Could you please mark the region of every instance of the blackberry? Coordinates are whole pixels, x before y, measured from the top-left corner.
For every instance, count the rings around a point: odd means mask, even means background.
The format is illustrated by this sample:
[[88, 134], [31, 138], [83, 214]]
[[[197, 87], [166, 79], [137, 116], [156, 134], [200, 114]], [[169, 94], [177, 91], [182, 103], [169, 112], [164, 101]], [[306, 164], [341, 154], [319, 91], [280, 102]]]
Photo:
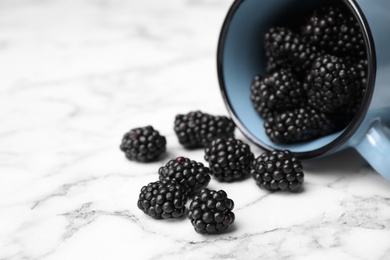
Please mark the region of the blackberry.
[[284, 191], [295, 191], [299, 189], [304, 180], [303, 168], [299, 160], [288, 150], [283, 151], [281, 150], [275, 150], [271, 152], [264, 153], [253, 161], [251, 169], [251, 175], [259, 186], [264, 189], [271, 191], [275, 191], [279, 190]]
[[360, 108], [364, 97], [366, 92], [367, 78], [367, 59], [363, 59], [354, 64], [347, 64], [350, 66], [352, 72], [356, 75], [355, 88], [348, 103], [341, 107], [336, 112], [331, 115], [334, 119], [336, 123], [338, 131], [344, 128], [348, 125]]
[[278, 59], [273, 56], [267, 52], [266, 55], [266, 66], [265, 70], [266, 74], [270, 74], [277, 71], [278, 70], [282, 69], [290, 71], [292, 71], [292, 70], [288, 62], [284, 59]]
[[302, 31], [303, 35], [307, 37], [312, 44], [324, 50], [328, 53], [340, 56], [348, 55], [363, 57], [365, 54], [365, 45], [362, 33], [359, 25], [352, 13], [343, 6], [339, 5], [340, 6], [325, 6], [315, 10], [313, 14], [309, 19]]
[[356, 91], [354, 91], [356, 98], [356, 103], [360, 105], [362, 101], [366, 91], [367, 80], [368, 74], [368, 64], [367, 59], [360, 59], [356, 64], [352, 65], [351, 69], [353, 74], [356, 75], [356, 79], [357, 81], [356, 85], [357, 87]]
[[253, 77], [250, 90], [251, 90], [251, 96], [250, 96], [253, 106], [257, 112], [262, 118], [266, 118], [274, 115], [274, 111], [273, 111], [268, 107], [266, 102], [262, 102], [260, 99], [260, 93], [259, 88], [264, 78], [259, 75], [257, 75]]
[[185, 205], [187, 201], [187, 196], [182, 186], [172, 181], [168, 180], [164, 180], [160, 181], [152, 182], [146, 186], [142, 187], [137, 204], [139, 208], [146, 214], [156, 219], [179, 218], [185, 213]]
[[120, 148], [125, 154], [128, 159], [131, 160], [143, 162], [153, 161], [154, 160], [166, 151], [166, 140], [164, 136], [160, 135], [158, 131], [151, 126], [145, 126], [147, 127], [136, 128], [131, 130], [124, 135], [121, 143]]
[[174, 130], [177, 136], [179, 141], [184, 147], [188, 148], [192, 148], [205, 147], [213, 140], [218, 137], [228, 138], [229, 137], [233, 137], [234, 135], [235, 126], [232, 120], [224, 116], [213, 116], [206, 113], [202, 113], [201, 111], [195, 111], [189, 113], [185, 115], [180, 114], [176, 116], [174, 126]]
[[308, 104], [312, 107], [326, 113], [333, 113], [338, 108], [348, 103], [351, 99], [351, 95], [355, 88], [356, 76], [353, 70], [349, 70], [342, 59], [331, 55], [325, 55], [316, 59], [312, 66], [310, 73], [307, 77], [304, 85], [308, 98]]
[[340, 27], [340, 32], [339, 32], [337, 44], [333, 51], [333, 53], [340, 55], [345, 55], [346, 53], [355, 57], [362, 58], [366, 56], [366, 49], [364, 39], [359, 25], [355, 18], [352, 14], [347, 14], [348, 16], [345, 21]]
[[182, 157], [178, 157], [175, 159], [171, 160], [164, 166], [160, 168], [158, 172], [160, 177], [160, 180], [169, 179], [175, 182], [183, 187], [185, 191], [189, 195], [199, 192], [201, 189], [206, 187], [210, 181], [210, 170], [202, 164], [190, 159]]
[[222, 181], [230, 182], [231, 181], [242, 179], [248, 175], [249, 173], [250, 164], [254, 158], [249, 146], [241, 141], [233, 138], [226, 139], [222, 138], [218, 138], [211, 143], [209, 147], [205, 149], [205, 160], [209, 162], [211, 172], [217, 180]]
[[333, 132], [335, 128], [334, 123], [328, 116], [309, 107], [304, 107], [280, 113], [266, 119], [264, 126], [267, 135], [274, 143], [283, 144], [287, 144], [311, 140], [317, 137], [327, 135]]
[[235, 216], [232, 210], [234, 206], [234, 202], [228, 198], [226, 192], [222, 190], [217, 191], [211, 190], [206, 188], [196, 195], [190, 205], [188, 217], [193, 225], [196, 232], [203, 234], [212, 234], [222, 232], [226, 230], [229, 226], [234, 223]]
[[297, 108], [306, 101], [305, 94], [302, 84], [298, 81], [292, 73], [282, 69], [269, 75], [264, 77], [256, 76], [253, 79], [251, 87], [251, 100], [256, 110], [261, 117], [265, 118], [273, 112], [282, 111], [293, 108]]
[[291, 68], [295, 72], [299, 74], [305, 74], [310, 68], [310, 66], [314, 59], [318, 56], [318, 52], [315, 46], [313, 46], [307, 42], [304, 38], [288, 29], [283, 27], [273, 27], [265, 34], [264, 41], [264, 45], [266, 52], [266, 58], [273, 63], [267, 65], [267, 69], [270, 70], [274, 68]]
[[302, 34], [306, 36], [312, 44], [317, 46], [326, 51], [331, 52], [337, 46], [339, 30], [345, 19], [343, 14], [339, 7], [331, 6], [325, 6], [315, 10], [313, 14], [309, 19], [307, 23], [302, 30]]

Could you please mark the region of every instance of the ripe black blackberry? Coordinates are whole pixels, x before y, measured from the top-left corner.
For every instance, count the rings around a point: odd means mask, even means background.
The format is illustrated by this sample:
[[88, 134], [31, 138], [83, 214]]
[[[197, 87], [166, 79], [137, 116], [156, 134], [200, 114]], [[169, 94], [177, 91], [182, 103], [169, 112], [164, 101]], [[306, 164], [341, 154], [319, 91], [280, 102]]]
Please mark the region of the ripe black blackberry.
[[222, 190], [217, 191], [211, 190], [206, 188], [196, 195], [190, 205], [188, 217], [193, 225], [196, 232], [203, 234], [212, 234], [222, 232], [226, 230], [229, 226], [234, 223], [235, 217], [234, 213], [231, 211], [234, 207], [234, 202], [228, 198], [226, 192]]
[[299, 107], [306, 101], [305, 94], [302, 84], [299, 82], [291, 72], [282, 69], [264, 77], [259, 76], [255, 76], [252, 81], [251, 90], [251, 100], [254, 107], [260, 116], [263, 118], [269, 117], [272, 113], [285, 110]]
[[267, 118], [264, 123], [264, 127], [267, 135], [274, 142], [280, 144], [287, 144], [311, 140], [317, 137], [328, 135], [334, 131], [334, 122], [325, 114], [308, 107], [300, 108], [291, 110], [277, 114], [275, 116]]
[[206, 147], [210, 142], [216, 138], [220, 137], [224, 138], [233, 137], [234, 135], [235, 126], [232, 120], [224, 116], [215, 116], [204, 113], [200, 111], [195, 111], [189, 113], [185, 115], [180, 114], [176, 116], [174, 126], [174, 130], [177, 136], [179, 141], [183, 146], [187, 148], [191, 148]]
[[309, 39], [309, 42], [330, 54], [341, 56], [348, 55], [363, 57], [365, 53], [365, 45], [362, 33], [357, 21], [351, 12], [346, 7], [339, 4], [340, 5], [326, 6], [316, 9], [302, 30], [302, 34]]
[[289, 64], [285, 59], [278, 59], [273, 56], [267, 52], [265, 56], [266, 56], [266, 65], [265, 70], [266, 74], [270, 74], [277, 71], [278, 70], [282, 69], [290, 71], [292, 71], [292, 69]]
[[245, 178], [249, 173], [250, 164], [254, 158], [249, 146], [240, 140], [237, 140], [233, 138], [223, 139], [225, 138], [218, 138], [211, 143], [209, 147], [205, 149], [205, 160], [209, 162], [211, 173], [217, 180], [229, 182]]
[[367, 59], [363, 59], [355, 63], [349, 61], [348, 67], [349, 65], [351, 70], [356, 76], [355, 88], [348, 103], [336, 110], [334, 114], [329, 115], [335, 120], [337, 130], [340, 130], [344, 128], [349, 124], [360, 108], [364, 97], [366, 92], [367, 78]]
[[315, 45], [328, 52], [332, 52], [333, 49], [337, 46], [339, 30], [341, 26], [345, 20], [343, 13], [338, 6], [325, 6], [320, 8], [316, 9], [305, 25], [302, 30], [302, 34], [307, 37], [311, 43]]
[[336, 46], [332, 52], [341, 56], [348, 54], [355, 57], [360, 58], [364, 58], [366, 55], [366, 48], [363, 36], [361, 29], [358, 23], [351, 13], [346, 13], [346, 19], [344, 23], [340, 27], [340, 31], [338, 36], [339, 38]]
[[304, 86], [307, 93], [309, 106], [310, 106], [324, 113], [333, 113], [338, 108], [348, 103], [351, 99], [352, 92], [355, 91], [356, 76], [354, 71], [347, 67], [342, 59], [331, 55], [325, 55], [316, 59], [312, 66], [310, 73], [307, 77]]
[[314, 59], [318, 56], [318, 52], [315, 46], [313, 46], [298, 34], [297, 34], [286, 28], [282, 27], [273, 27], [267, 31], [264, 38], [264, 44], [266, 56], [268, 60], [267, 71], [283, 68], [289, 68], [293, 71], [299, 74], [305, 74], [310, 68], [310, 66]]
[[254, 160], [251, 169], [251, 175], [259, 186], [264, 189], [271, 191], [275, 191], [279, 190], [284, 191], [298, 191], [304, 180], [303, 168], [300, 162], [290, 151], [275, 150], [273, 151], [264, 153]]
[[136, 128], [131, 130], [124, 135], [121, 143], [120, 148], [125, 154], [128, 159], [131, 160], [143, 162], [153, 161], [166, 151], [166, 140], [164, 136], [160, 135], [158, 131], [151, 126], [145, 126], [147, 127]]
[[139, 208], [146, 214], [156, 219], [179, 218], [185, 213], [185, 205], [187, 201], [187, 196], [182, 186], [170, 180], [163, 180], [161, 181], [151, 182], [146, 186], [142, 187], [137, 204]]
[[164, 166], [160, 168], [158, 172], [161, 180], [168, 179], [174, 181], [183, 187], [185, 191], [188, 195], [192, 195], [198, 192], [209, 184], [210, 180], [210, 170], [202, 164], [190, 159], [182, 157], [178, 157], [175, 159], [171, 160]]
[[257, 75], [253, 77], [251, 85], [251, 98], [250, 96], [253, 105], [260, 117], [265, 118], [269, 117], [274, 115], [274, 111], [269, 108], [266, 103], [267, 102], [261, 102], [260, 98], [260, 94], [259, 90], [258, 90], [263, 80], [263, 76]]
[[356, 76], [357, 83], [356, 84], [356, 89], [354, 92], [356, 96], [356, 103], [359, 104], [361, 103], [365, 94], [366, 90], [367, 81], [368, 73], [368, 63], [367, 59], [362, 59], [357, 62], [357, 63], [352, 65], [351, 69]]

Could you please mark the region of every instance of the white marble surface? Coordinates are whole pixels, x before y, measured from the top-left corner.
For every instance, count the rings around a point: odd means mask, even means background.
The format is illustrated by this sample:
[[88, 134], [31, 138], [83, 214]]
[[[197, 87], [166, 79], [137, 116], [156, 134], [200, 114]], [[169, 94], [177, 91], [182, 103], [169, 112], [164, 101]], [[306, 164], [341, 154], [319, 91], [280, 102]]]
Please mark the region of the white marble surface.
[[[352, 150], [323, 159], [304, 163], [306, 178], [303, 192], [296, 194], [276, 193], [270, 194], [258, 188], [252, 179], [230, 184], [211, 181], [210, 188], [224, 189], [235, 202], [236, 223], [228, 233], [216, 236], [203, 236], [196, 233], [187, 219], [155, 221], [141, 212], [136, 206], [139, 190], [142, 186], [157, 179], [157, 169], [169, 159], [181, 155], [203, 162], [203, 150], [185, 151], [178, 143], [172, 129], [175, 114], [198, 109], [216, 114], [227, 114], [219, 92], [215, 66], [216, 45], [222, 21], [232, 1], [225, 0], [31, 0], [2, 0], [0, 4], [0, 260], [33, 259], [288, 259], [390, 259], [390, 183], [379, 176]], [[131, 128], [151, 124], [168, 138], [168, 154], [157, 163], [141, 164], [127, 161], [118, 148], [122, 135]], [[255, 154], [260, 155], [260, 149], [253, 147]], [[245, 139], [237, 130], [237, 137]]]

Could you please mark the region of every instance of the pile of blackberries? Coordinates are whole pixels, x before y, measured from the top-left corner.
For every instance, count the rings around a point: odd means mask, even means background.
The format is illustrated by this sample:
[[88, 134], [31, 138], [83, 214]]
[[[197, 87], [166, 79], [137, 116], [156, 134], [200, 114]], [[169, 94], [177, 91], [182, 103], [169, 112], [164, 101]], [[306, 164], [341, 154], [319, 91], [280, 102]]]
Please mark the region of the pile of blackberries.
[[351, 12], [341, 4], [326, 6], [316, 9], [313, 14], [302, 23], [299, 30], [293, 30], [286, 27], [271, 27], [264, 36], [264, 46], [266, 61], [266, 75], [257, 75], [252, 79], [251, 90], [251, 100], [255, 109], [264, 120], [265, 132], [274, 143], [285, 144], [307, 141], [339, 131], [348, 125], [360, 107], [366, 90], [367, 76], [367, 59], [365, 43], [358, 23]]
[[[138, 208], [148, 215], [156, 219], [180, 218], [187, 214], [196, 232], [203, 234], [211, 234], [223, 232], [236, 220], [233, 211], [234, 203], [223, 190], [211, 190], [207, 188], [212, 176], [218, 181], [225, 182], [231, 182], [242, 180], [251, 175], [261, 188], [271, 191], [297, 191], [303, 182], [302, 165], [289, 151], [275, 151], [271, 154], [266, 153], [255, 159], [248, 144], [234, 138], [234, 132], [235, 126], [231, 119], [223, 116], [215, 116], [197, 111], [182, 115], [178, 115], [175, 120], [174, 129], [179, 142], [186, 148], [205, 147], [205, 160], [209, 163], [209, 168], [201, 163], [182, 156], [170, 160], [157, 170], [159, 179], [142, 187], [137, 202]], [[151, 126], [132, 129], [124, 135], [120, 148], [129, 160], [144, 162], [155, 160], [166, 151], [166, 138]], [[186, 210], [186, 204], [189, 199], [193, 199]]]

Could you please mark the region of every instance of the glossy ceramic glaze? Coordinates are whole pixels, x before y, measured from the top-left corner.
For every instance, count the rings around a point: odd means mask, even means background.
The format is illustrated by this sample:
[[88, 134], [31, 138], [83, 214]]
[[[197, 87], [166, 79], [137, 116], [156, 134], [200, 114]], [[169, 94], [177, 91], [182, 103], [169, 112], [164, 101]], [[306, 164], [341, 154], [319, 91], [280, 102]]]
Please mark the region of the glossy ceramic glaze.
[[369, 68], [367, 90], [361, 108], [350, 124], [342, 131], [309, 142], [290, 145], [276, 145], [266, 136], [263, 126], [263, 121], [257, 114], [250, 101], [250, 82], [254, 75], [264, 73], [265, 62], [261, 45], [263, 36], [265, 31], [282, 19], [288, 23], [294, 23], [294, 17], [301, 17], [310, 12], [317, 6], [331, 3], [333, 1], [287, 0], [261, 1], [254, 0], [236, 0], [227, 15], [221, 34], [218, 51], [218, 71], [221, 90], [230, 113], [234, 121], [247, 137], [255, 143], [265, 149], [289, 149], [302, 158], [312, 158], [333, 153], [350, 146], [356, 148], [375, 169], [390, 180], [390, 143], [387, 136], [385, 127], [390, 119], [390, 91], [386, 82], [390, 82], [390, 51], [388, 47], [388, 41], [390, 37], [390, 29], [384, 25], [390, 24], [390, 1], [380, 0], [374, 2], [366, 0], [352, 0], [344, 1], [356, 17], [361, 27], [366, 42]]

